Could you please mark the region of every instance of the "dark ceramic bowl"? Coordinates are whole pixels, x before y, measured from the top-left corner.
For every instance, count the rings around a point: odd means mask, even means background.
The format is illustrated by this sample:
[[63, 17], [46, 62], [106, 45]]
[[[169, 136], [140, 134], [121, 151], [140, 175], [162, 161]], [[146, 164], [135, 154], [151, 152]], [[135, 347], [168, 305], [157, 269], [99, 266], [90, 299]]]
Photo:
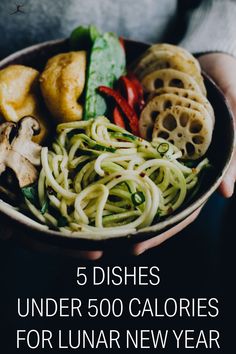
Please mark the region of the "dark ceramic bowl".
[[[10, 219], [11, 223], [19, 230], [19, 234], [44, 244], [58, 247], [74, 249], [103, 249], [110, 246], [115, 243], [134, 243], [148, 239], [169, 229], [189, 216], [197, 209], [204, 204], [219, 186], [232, 158], [234, 139], [233, 118], [225, 97], [216, 85], [207, 75], [203, 74], [208, 94], [208, 98], [214, 108], [216, 119], [212, 142], [207, 154], [211, 162], [214, 167], [207, 175], [198, 193], [190, 203], [185, 205], [163, 221], [151, 226], [131, 234], [128, 233], [124, 236], [120, 236], [110, 239], [101, 238], [95, 240], [89, 237], [84, 238], [83, 235], [68, 235], [57, 231], [51, 230], [17, 211], [10, 205], [0, 200], [0, 212], [5, 218]], [[0, 69], [12, 64], [24, 64], [42, 70], [48, 58], [58, 53], [69, 51], [68, 40], [56, 40], [42, 43], [26, 48], [11, 55], [0, 62]], [[127, 57], [127, 62], [130, 63], [140, 55], [148, 46], [147, 44], [126, 40], [125, 42]]]

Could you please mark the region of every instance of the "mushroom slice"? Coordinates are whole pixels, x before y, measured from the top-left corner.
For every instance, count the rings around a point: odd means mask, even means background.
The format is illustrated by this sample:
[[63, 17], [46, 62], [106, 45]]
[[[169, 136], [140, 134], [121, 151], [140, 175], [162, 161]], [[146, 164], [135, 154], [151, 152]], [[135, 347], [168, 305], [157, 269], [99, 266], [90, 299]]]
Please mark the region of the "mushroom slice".
[[20, 188], [22, 188], [28, 186], [32, 184], [37, 180], [38, 176], [38, 172], [36, 168], [24, 157], [17, 152], [12, 150], [10, 150], [7, 159], [7, 167], [11, 168], [14, 172], [18, 180]]
[[10, 168], [15, 174], [18, 180], [20, 188], [27, 186], [33, 183], [37, 180], [38, 176], [38, 172], [34, 165], [40, 165], [40, 153], [41, 147], [31, 141], [34, 134], [39, 131], [39, 124], [35, 118], [31, 117], [25, 117], [20, 123], [18, 129], [18, 134], [11, 140], [11, 134], [14, 128], [18, 128], [16, 124], [11, 122], [6, 122], [0, 125], [0, 175], [7, 169], [5, 168]]
[[199, 158], [205, 154], [210, 144], [212, 136], [212, 122], [208, 119], [204, 119], [201, 113], [186, 107], [177, 106], [164, 110], [159, 115], [155, 122], [152, 137], [154, 141], [158, 137], [164, 138], [181, 150], [183, 159], [190, 159], [194, 160]]
[[16, 125], [15, 124], [10, 122], [5, 122], [7, 123], [2, 123], [0, 126], [0, 175], [5, 171], [6, 167], [6, 158], [8, 154], [8, 153], [11, 149], [10, 140], [10, 135], [13, 129]]
[[201, 90], [194, 78], [187, 74], [173, 69], [164, 69], [160, 70], [157, 70], [149, 74], [143, 78], [141, 82], [143, 86], [145, 91], [148, 93], [160, 88], [174, 87], [184, 89], [189, 89], [195, 91], [200, 94]]
[[173, 87], [167, 87], [165, 88], [161, 88], [154, 91], [149, 94], [148, 99], [148, 103], [154, 96], [159, 96], [163, 94], [174, 94], [182, 97], [187, 98], [200, 104], [203, 105], [208, 112], [212, 119], [214, 125], [215, 119], [215, 117], [213, 108], [211, 104], [207, 98], [203, 95], [195, 91]]
[[33, 165], [38, 166], [40, 165], [40, 160], [41, 146], [32, 141], [33, 136], [38, 135], [40, 131], [40, 127], [39, 123], [34, 117], [28, 116], [27, 117], [23, 117], [19, 123], [19, 127], [17, 136], [16, 136], [12, 142], [11, 146], [13, 150], [18, 152], [19, 153], [32, 163]]
[[150, 131], [152, 131], [155, 121], [160, 113], [169, 108], [176, 106], [180, 106], [189, 108], [196, 111], [200, 112], [204, 120], [209, 120], [213, 130], [213, 123], [211, 118], [208, 112], [204, 106], [195, 101], [173, 94], [161, 94], [163, 95], [155, 96], [151, 99], [143, 110], [140, 117], [139, 123], [139, 127], [141, 135], [144, 139], [150, 138]]
[[192, 76], [196, 81], [201, 89], [202, 93], [206, 96], [206, 91], [201, 74], [200, 66], [197, 60], [188, 52], [184, 49], [173, 45], [163, 44], [157, 44], [150, 47], [144, 54], [140, 59], [136, 65], [134, 72], [140, 80], [153, 71], [167, 68], [171, 68], [188, 74]]

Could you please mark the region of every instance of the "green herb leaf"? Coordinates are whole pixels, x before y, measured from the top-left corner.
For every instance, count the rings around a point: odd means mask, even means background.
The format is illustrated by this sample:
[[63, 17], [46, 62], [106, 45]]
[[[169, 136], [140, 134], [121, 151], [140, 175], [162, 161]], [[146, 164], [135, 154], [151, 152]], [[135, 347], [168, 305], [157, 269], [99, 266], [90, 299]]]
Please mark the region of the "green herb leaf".
[[115, 148], [103, 146], [98, 144], [95, 144], [93, 147], [93, 149], [101, 151], [115, 152], [116, 150]]
[[139, 192], [141, 191], [137, 192], [136, 192], [131, 195], [131, 199], [135, 207], [136, 206], [143, 204], [144, 200], [145, 202], [145, 197], [143, 193], [144, 192]]
[[38, 196], [37, 185], [35, 184], [28, 186], [21, 189], [24, 196], [27, 199], [34, 205], [37, 205], [38, 203]]
[[96, 38], [100, 36], [100, 34], [96, 27], [92, 25], [91, 25], [87, 27], [80, 26], [74, 29], [70, 37], [70, 46], [72, 50], [90, 50]]
[[48, 210], [49, 205], [49, 201], [50, 200], [46, 199], [42, 206], [40, 211], [43, 216]]
[[137, 140], [137, 137], [133, 135], [125, 133], [115, 132], [110, 134], [112, 135], [111, 136], [117, 139], [128, 141], [134, 142], [133, 141]]

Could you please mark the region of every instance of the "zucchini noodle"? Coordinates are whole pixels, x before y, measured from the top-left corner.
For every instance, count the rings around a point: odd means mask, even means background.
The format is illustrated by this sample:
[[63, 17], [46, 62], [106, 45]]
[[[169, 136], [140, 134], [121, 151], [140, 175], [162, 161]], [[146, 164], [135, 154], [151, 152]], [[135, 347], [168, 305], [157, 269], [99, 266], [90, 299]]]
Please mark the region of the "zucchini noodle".
[[[38, 202], [37, 206], [27, 199], [26, 203], [31, 213], [41, 222], [63, 231], [80, 232], [88, 232], [95, 235], [100, 233], [112, 237], [116, 236], [117, 232], [125, 233], [149, 226], [158, 221], [158, 218], [167, 216], [180, 207], [197, 185], [201, 171], [208, 166], [208, 160], [204, 159], [194, 168], [189, 167], [179, 160], [183, 154], [176, 147], [162, 138], [158, 138], [151, 142], [146, 141], [113, 124], [105, 117], [101, 116], [91, 120], [66, 123], [57, 126], [57, 138], [52, 145], [50, 152], [47, 147], [42, 147], [41, 158], [42, 167], [37, 184]], [[159, 148], [162, 144], [165, 148], [163, 152]], [[45, 211], [45, 203], [47, 203], [47, 208]]]

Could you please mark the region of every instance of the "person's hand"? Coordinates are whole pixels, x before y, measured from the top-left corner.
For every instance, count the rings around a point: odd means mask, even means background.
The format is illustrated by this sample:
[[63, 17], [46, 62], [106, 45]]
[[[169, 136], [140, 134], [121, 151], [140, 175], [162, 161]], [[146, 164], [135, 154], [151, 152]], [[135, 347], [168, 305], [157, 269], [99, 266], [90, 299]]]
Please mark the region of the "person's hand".
[[[198, 58], [200, 62], [202, 68], [216, 83], [221, 89], [227, 98], [233, 113], [236, 122], [236, 58], [226, 54], [220, 53], [212, 53], [210, 54], [205, 54]], [[234, 155], [229, 168], [220, 186], [219, 190], [224, 197], [231, 197], [233, 193], [236, 179], [236, 149]]]

